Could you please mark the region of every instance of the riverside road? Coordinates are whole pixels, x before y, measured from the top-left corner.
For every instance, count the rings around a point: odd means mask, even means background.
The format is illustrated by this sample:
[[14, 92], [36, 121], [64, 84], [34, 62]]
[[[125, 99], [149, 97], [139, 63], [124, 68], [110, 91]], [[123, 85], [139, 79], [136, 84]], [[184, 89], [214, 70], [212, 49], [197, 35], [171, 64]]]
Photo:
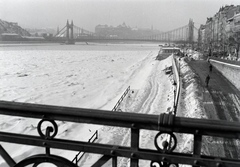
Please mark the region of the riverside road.
[[[206, 113], [210, 119], [215, 119], [231, 121], [235, 121], [239, 122], [240, 108], [240, 91], [230, 82], [216, 69], [213, 66], [213, 69], [210, 73], [209, 67], [209, 63], [205, 60], [194, 60], [189, 62], [189, 65], [196, 74], [198, 75], [200, 83], [203, 88], [203, 102]], [[223, 141], [223, 145], [226, 157], [231, 158], [240, 158], [240, 154], [239, 143], [237, 144], [236, 140], [224, 138]], [[208, 74], [210, 77], [209, 83], [207, 88], [205, 81]]]

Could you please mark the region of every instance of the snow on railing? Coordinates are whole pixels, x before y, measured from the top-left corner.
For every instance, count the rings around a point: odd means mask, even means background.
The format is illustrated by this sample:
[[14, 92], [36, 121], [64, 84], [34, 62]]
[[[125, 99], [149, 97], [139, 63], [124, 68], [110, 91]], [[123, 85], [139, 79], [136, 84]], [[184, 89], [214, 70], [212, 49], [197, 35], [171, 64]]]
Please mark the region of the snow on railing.
[[123, 100], [126, 95], [127, 95], [130, 90], [130, 86], [128, 86], [128, 87], [118, 101], [112, 110], [112, 111], [116, 111]]

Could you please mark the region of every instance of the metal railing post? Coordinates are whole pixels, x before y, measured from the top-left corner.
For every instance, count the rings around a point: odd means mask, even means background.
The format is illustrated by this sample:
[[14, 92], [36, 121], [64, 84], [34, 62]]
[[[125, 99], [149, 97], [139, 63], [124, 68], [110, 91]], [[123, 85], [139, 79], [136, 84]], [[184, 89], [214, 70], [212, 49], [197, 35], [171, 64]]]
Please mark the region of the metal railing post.
[[112, 167], [117, 167], [117, 157], [112, 157]]
[[[199, 131], [197, 129], [194, 135], [193, 152], [193, 153], [196, 158], [199, 158], [201, 154], [202, 140], [202, 135], [199, 135]], [[198, 161], [195, 161], [194, 164], [196, 164], [192, 167], [200, 167], [201, 163], [200, 165]]]
[[130, 164], [131, 162], [131, 167], [138, 167], [139, 159], [135, 156], [137, 156], [136, 153], [138, 151], [139, 147], [139, 129], [137, 129], [135, 124], [132, 124], [131, 133], [131, 148], [132, 152], [131, 155], [131, 159]]

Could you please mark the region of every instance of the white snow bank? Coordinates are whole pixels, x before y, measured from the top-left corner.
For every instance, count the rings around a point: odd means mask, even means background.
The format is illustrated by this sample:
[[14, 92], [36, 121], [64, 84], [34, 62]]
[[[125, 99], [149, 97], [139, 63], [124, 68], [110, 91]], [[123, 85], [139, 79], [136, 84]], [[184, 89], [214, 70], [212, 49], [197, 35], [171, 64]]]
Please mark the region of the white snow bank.
[[[177, 114], [180, 116], [185, 117], [204, 119], [208, 119], [208, 115], [205, 110], [204, 108], [203, 97], [204, 89], [200, 86], [198, 77], [197, 76], [191, 69], [187, 64], [185, 60], [183, 58], [180, 62], [181, 68], [182, 84], [182, 88], [181, 99], [179, 109]], [[205, 137], [207, 136], [203, 137], [202, 148], [202, 154], [207, 155], [213, 155], [217, 156], [224, 157], [224, 152], [223, 145], [215, 144], [211, 141], [220, 141], [223, 139], [218, 139], [215, 137]], [[192, 153], [193, 151], [193, 135], [181, 134], [177, 134], [178, 142], [178, 146], [176, 149], [177, 151], [187, 153]], [[186, 165], [181, 165], [184, 166], [188, 166]]]
[[195, 51], [193, 55], [192, 56], [193, 59], [198, 60], [203, 60], [204, 56], [203, 58], [203, 54]]
[[[190, 68], [185, 60], [186, 59], [180, 59], [180, 70], [182, 82], [181, 87], [182, 85], [181, 91], [180, 98], [177, 115], [179, 116], [193, 118], [206, 119], [207, 117], [202, 103], [202, 99], [203, 95], [202, 94], [202, 90], [198, 83], [198, 80], [196, 75]], [[193, 135], [181, 134], [178, 133], [176, 136], [177, 136], [178, 144], [176, 150], [179, 152], [188, 153], [192, 153], [193, 151]], [[189, 165], [181, 165], [186, 167]]]
[[[173, 107], [173, 92], [174, 88], [170, 81], [169, 75], [166, 75], [164, 71], [165, 67], [171, 66], [171, 58], [166, 59], [161, 61], [157, 61], [153, 58], [147, 60], [147, 62], [142, 64], [138, 72], [133, 74], [131, 77], [130, 85], [131, 89], [129, 93], [125, 98], [121, 104], [119, 108], [124, 112], [129, 112], [151, 114], [155, 114], [159, 115], [160, 113], [167, 112], [169, 108]], [[103, 127], [100, 132], [101, 136], [98, 142], [112, 144], [117, 145], [130, 146], [130, 130], [125, 128], [109, 127]], [[156, 149], [154, 145], [154, 138], [157, 132], [155, 131], [151, 131], [141, 130], [140, 135], [140, 148]], [[90, 162], [96, 161], [99, 157], [98, 155], [92, 155], [84, 158], [80, 164], [80, 165], [85, 166], [85, 163]], [[129, 159], [125, 158], [118, 158], [118, 166], [123, 166], [121, 167], [129, 166]], [[140, 161], [140, 166], [149, 166], [150, 162], [146, 161]], [[106, 164], [107, 167], [110, 164]]]
[[188, 49], [186, 52], [186, 53], [190, 59], [201, 60], [204, 58], [203, 54], [199, 52], [195, 51], [191, 49]]
[[181, 108], [179, 113], [177, 113], [181, 116], [195, 118], [207, 118], [203, 107], [202, 100], [203, 95], [202, 94], [202, 89], [198, 83], [197, 75], [193, 72], [183, 58], [180, 61], [180, 66], [182, 82], [181, 95], [180, 108]]

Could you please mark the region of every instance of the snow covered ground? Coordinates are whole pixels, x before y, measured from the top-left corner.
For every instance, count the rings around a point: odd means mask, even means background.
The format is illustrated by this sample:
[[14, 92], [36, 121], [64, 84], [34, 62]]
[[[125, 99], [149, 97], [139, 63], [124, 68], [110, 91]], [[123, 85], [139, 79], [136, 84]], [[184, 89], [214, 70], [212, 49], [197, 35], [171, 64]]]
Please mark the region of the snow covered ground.
[[[0, 100], [66, 106], [102, 109], [111, 110], [117, 101], [128, 86], [131, 86], [131, 91], [120, 107], [123, 112], [131, 112], [151, 114], [159, 114], [171, 110], [173, 103], [173, 88], [169, 76], [164, 73], [163, 69], [171, 65], [171, 57], [161, 61], [156, 61], [155, 58], [159, 49], [157, 44], [130, 44], [126, 45], [110, 44], [105, 45], [93, 44], [88, 45], [64, 46], [46, 46], [42, 45], [24, 46], [0, 46]], [[58, 137], [87, 141], [90, 136], [97, 130], [99, 130], [99, 139], [95, 142], [121, 145], [129, 145], [129, 133], [127, 129], [121, 128], [105, 127], [96, 125], [80, 124], [58, 121], [59, 130]], [[16, 132], [23, 134], [28, 134], [37, 135], [36, 127], [39, 120], [16, 117], [1, 116], [0, 123], [0, 131]], [[38, 148], [13, 144], [1, 143], [4, 148], [8, 151], [17, 162], [28, 156], [44, 152], [44, 148]], [[153, 138], [157, 132], [141, 131], [141, 137], [140, 144], [142, 148], [154, 148]], [[88, 166], [98, 159], [98, 155], [89, 154], [85, 154], [79, 165], [84, 166]], [[72, 160], [77, 152], [57, 150], [51, 152]], [[118, 161], [118, 166], [127, 166], [128, 160], [123, 158]], [[6, 166], [0, 158], [1, 163], [0, 167]], [[145, 166], [146, 162], [141, 162], [141, 166]]]
[[[174, 88], [171, 81], [173, 77], [165, 74], [164, 69], [172, 65], [172, 57], [159, 61], [155, 61], [159, 48], [157, 44], [79, 44], [74, 46], [60, 45], [20, 45], [0, 45], [0, 100], [23, 102], [42, 104], [111, 110], [129, 85], [131, 90], [124, 100], [120, 107], [123, 112], [130, 112], [152, 114], [159, 114], [164, 112], [168, 112], [172, 110], [173, 102]], [[67, 139], [87, 141], [97, 129], [99, 133], [99, 139], [95, 142], [129, 146], [130, 144], [130, 134], [129, 129], [96, 125], [69, 123], [58, 121], [59, 131], [57, 137]], [[180, 64], [182, 83], [181, 98], [177, 116], [200, 118], [207, 118], [203, 105], [203, 99], [202, 88], [199, 84], [196, 76], [183, 59], [180, 59]], [[24, 134], [38, 135], [36, 129], [39, 120], [16, 117], [0, 116], [0, 131], [14, 132]], [[5, 143], [0, 144], [9, 152], [16, 162], [17, 162], [31, 155], [42, 153], [46, 150], [42, 148]], [[178, 142], [177, 151], [188, 153], [192, 153], [192, 149], [193, 135], [177, 134]], [[140, 140], [140, 147], [143, 148], [155, 149], [153, 141], [157, 132], [153, 131], [141, 131]], [[99, 155], [91, 154], [85, 154], [81, 160], [79, 166], [87, 167], [94, 163], [99, 157]], [[58, 150], [51, 150], [51, 153], [65, 157], [72, 160], [78, 152]], [[118, 166], [129, 166], [129, 160], [125, 158], [118, 158]], [[140, 166], [149, 166], [149, 162], [144, 161], [140, 161]], [[5, 167], [6, 165], [0, 156], [0, 167]], [[209, 150], [204, 146], [204, 154], [209, 154]], [[193, 58], [199, 58], [199, 56], [193, 56]]]

